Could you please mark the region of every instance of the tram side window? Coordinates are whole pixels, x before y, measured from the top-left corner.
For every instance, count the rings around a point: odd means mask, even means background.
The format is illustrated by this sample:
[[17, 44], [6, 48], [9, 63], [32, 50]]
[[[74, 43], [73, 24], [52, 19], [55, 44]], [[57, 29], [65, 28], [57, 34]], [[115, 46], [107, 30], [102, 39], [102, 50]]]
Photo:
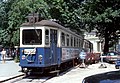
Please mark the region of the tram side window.
[[74, 36], [74, 48], [76, 45], [76, 38]]
[[49, 30], [47, 28], [45, 31], [45, 44], [48, 45], [49, 45]]
[[87, 42], [85, 42], [85, 48], [87, 48]]
[[71, 35], [71, 46], [73, 46], [73, 37]]
[[77, 47], [77, 38], [75, 38], [75, 47]]
[[76, 47], [79, 47], [78, 44], [79, 46], [78, 41], [78, 37], [77, 40]]
[[58, 31], [54, 30], [54, 34], [55, 34], [54, 36], [55, 40], [56, 45], [57, 43], [57, 32]]
[[61, 36], [61, 45], [64, 46], [65, 46], [65, 35], [62, 31]]
[[81, 47], [81, 40], [79, 38], [79, 47]]
[[67, 46], [69, 46], [69, 37], [68, 33], [66, 38], [67, 42], [66, 40]]

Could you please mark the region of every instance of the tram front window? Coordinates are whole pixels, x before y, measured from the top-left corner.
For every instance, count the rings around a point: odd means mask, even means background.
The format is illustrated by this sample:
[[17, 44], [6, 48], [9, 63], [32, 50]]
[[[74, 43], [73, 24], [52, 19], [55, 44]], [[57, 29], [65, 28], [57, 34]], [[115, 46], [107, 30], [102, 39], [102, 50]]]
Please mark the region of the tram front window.
[[42, 43], [42, 30], [40, 29], [35, 29], [37, 30], [33, 29], [25, 29], [24, 31], [23, 29], [22, 36], [23, 36], [22, 39], [22, 43], [25, 45], [41, 45]]

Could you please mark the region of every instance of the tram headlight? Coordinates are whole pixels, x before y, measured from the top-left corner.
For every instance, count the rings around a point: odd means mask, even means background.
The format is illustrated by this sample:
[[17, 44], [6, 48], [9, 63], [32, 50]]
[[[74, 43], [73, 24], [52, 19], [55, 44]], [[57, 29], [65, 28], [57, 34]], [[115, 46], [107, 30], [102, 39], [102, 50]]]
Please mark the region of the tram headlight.
[[27, 71], [27, 68], [24, 68], [24, 71]]
[[41, 63], [42, 61], [42, 57], [43, 59], [42, 55], [39, 55], [38, 57], [40, 61]]
[[27, 57], [25, 55], [22, 55], [22, 60], [23, 60]]

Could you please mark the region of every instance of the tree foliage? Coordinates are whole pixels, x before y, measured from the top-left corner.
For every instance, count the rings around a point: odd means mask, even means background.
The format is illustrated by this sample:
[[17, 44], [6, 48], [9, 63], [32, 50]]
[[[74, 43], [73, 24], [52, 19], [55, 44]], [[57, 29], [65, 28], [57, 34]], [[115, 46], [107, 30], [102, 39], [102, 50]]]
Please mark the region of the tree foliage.
[[76, 14], [78, 9], [79, 9], [79, 8], [81, 1], [79, 0], [51, 0], [53, 1], [49, 0], [45, 0], [46, 3], [48, 4], [49, 8], [48, 12], [51, 16], [52, 19], [56, 19], [59, 23], [66, 27], [73, 29], [79, 32], [81, 32], [80, 25], [80, 23], [78, 15]]
[[34, 0], [9, 0], [1, 2], [0, 6], [1, 6], [0, 12], [0, 16], [3, 18], [0, 18], [1, 24], [0, 29], [1, 27], [1, 41], [0, 39], [1, 44], [5, 45], [4, 46], [8, 45], [6, 46], [10, 46], [14, 44], [15, 45], [19, 45], [19, 28], [21, 24], [27, 20], [26, 17], [28, 14], [34, 11], [36, 11], [40, 8], [42, 9], [43, 7], [43, 10], [46, 6], [44, 5], [46, 5], [43, 0], [35, 0], [35, 4], [36, 3], [34, 6], [33, 1]]
[[1, 38], [0, 42], [3, 44], [7, 44], [8, 46], [12, 45], [10, 44], [19, 45], [19, 28], [22, 23], [27, 21], [26, 18], [26, 17], [28, 14], [33, 12], [38, 13], [42, 20], [43, 19], [56, 19], [58, 23], [59, 23], [66, 27], [73, 29], [78, 29], [75, 31], [80, 31], [80, 26], [79, 22], [80, 22], [78, 17], [76, 13], [80, 5], [80, 1], [78, 0], [46, 0], [5, 0], [7, 1], [2, 0], [0, 6], [1, 6], [0, 13], [0, 19], [1, 27], [0, 25], [1, 31]]
[[[90, 32], [93, 28], [97, 29], [98, 33], [97, 35], [105, 39], [105, 48], [113, 45], [113, 42], [118, 41], [115, 39], [118, 39], [118, 34], [120, 31], [120, 27], [119, 29], [120, 21], [119, 23], [120, 17], [120, 0], [1, 0], [0, 3], [0, 43], [6, 45], [10, 46], [14, 44], [15, 45], [19, 45], [19, 28], [22, 23], [27, 21], [27, 18], [26, 18], [29, 13], [39, 13], [40, 19], [53, 19], [57, 20], [57, 22], [66, 27], [76, 30], [77, 32], [81, 32], [81, 29], [84, 29]], [[105, 50], [108, 51], [108, 49]]]
[[98, 36], [103, 38], [105, 39], [104, 52], [107, 52], [109, 47], [114, 45], [112, 44], [117, 41], [118, 37], [119, 37], [118, 34], [120, 31], [120, 26], [119, 28], [120, 24], [120, 0], [88, 0], [84, 1], [81, 5], [80, 10], [79, 8], [79, 13], [78, 13], [81, 19], [82, 24], [83, 22], [84, 27], [86, 27], [86, 30], [90, 31], [95, 28], [96, 30], [97, 28], [97, 34]]

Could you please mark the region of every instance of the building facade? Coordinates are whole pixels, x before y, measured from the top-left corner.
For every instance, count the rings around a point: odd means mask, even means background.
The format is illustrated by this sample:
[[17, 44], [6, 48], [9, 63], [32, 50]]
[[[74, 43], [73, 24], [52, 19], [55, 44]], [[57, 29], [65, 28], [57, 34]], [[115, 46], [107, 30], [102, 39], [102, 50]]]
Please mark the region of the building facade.
[[[101, 43], [99, 37], [96, 37], [96, 30], [94, 30], [89, 33], [87, 32], [84, 33], [85, 37], [85, 39], [86, 39], [93, 43], [93, 52], [97, 53], [101, 53], [103, 51], [104, 47], [104, 39], [101, 45]], [[115, 51], [119, 52], [120, 54], [120, 36], [119, 39], [114, 48], [112, 49]], [[118, 35], [119, 35], [119, 34], [118, 33]], [[110, 49], [109, 50], [110, 52]]]
[[89, 33], [87, 32], [84, 33], [85, 37], [85, 39], [89, 40], [92, 44], [93, 42], [93, 51], [94, 53], [98, 53], [102, 52], [101, 47], [102, 47], [101, 44], [99, 37], [96, 37], [96, 31], [94, 30]]

